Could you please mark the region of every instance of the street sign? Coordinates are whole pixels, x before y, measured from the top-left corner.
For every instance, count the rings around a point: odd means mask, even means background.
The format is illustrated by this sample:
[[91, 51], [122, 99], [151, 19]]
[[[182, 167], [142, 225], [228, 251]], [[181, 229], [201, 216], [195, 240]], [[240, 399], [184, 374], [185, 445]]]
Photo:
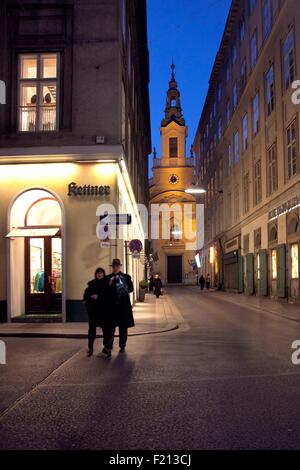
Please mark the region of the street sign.
[[131, 214], [103, 214], [105, 215], [100, 215], [100, 224], [103, 225], [107, 225], [105, 224], [112, 225], [130, 225], [132, 222], [132, 218]]
[[135, 250], [132, 254], [132, 258], [138, 260], [140, 259], [140, 252], [136, 251]]
[[136, 252], [140, 253], [143, 249], [143, 245], [141, 241], [137, 239], [133, 239], [135, 240], [130, 241], [129, 245], [129, 249], [131, 252], [132, 253]]

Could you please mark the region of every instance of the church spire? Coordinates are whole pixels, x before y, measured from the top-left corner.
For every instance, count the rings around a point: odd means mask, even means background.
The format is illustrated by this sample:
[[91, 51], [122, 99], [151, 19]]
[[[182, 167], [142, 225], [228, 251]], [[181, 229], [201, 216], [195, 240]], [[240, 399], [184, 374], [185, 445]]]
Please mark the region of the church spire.
[[174, 61], [172, 61], [171, 68], [171, 79], [169, 83], [169, 88], [167, 92], [167, 96], [165, 112], [165, 118], [162, 120], [161, 125], [163, 127], [167, 126], [170, 122], [174, 121], [181, 126], [185, 126], [185, 121], [182, 114], [182, 110], [181, 106], [180, 95], [175, 77], [175, 66]]

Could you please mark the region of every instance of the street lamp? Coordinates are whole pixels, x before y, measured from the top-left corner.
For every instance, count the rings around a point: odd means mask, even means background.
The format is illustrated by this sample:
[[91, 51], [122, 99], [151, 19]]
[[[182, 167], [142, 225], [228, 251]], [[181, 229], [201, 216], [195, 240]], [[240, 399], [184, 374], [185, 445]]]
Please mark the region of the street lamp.
[[[186, 193], [191, 194], [197, 195], [204, 194], [208, 191], [202, 188], [188, 188], [184, 190]], [[223, 190], [217, 190], [213, 192], [216, 194], [223, 194]]]
[[185, 192], [189, 194], [193, 194], [196, 195], [201, 194], [205, 194], [206, 192], [206, 190], [201, 188], [188, 188], [184, 190], [186, 191]]

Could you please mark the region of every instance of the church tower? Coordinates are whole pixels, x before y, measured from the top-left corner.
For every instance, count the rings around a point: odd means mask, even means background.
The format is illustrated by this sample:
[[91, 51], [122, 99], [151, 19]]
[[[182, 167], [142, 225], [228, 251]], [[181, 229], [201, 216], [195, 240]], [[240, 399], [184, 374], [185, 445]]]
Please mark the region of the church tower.
[[[195, 198], [184, 191], [194, 184], [194, 160], [192, 152], [190, 156], [186, 157], [186, 140], [188, 131], [182, 111], [180, 93], [175, 77], [175, 66], [172, 62], [171, 69], [171, 76], [166, 98], [166, 105], [160, 129], [162, 154], [158, 159], [155, 147], [153, 153], [153, 177], [150, 181], [150, 205], [161, 204], [175, 205], [182, 207], [182, 218], [176, 213], [170, 212], [168, 223], [164, 217], [160, 215], [160, 239], [152, 239], [153, 272], [159, 274], [163, 282], [169, 284], [195, 283], [195, 275], [192, 268], [195, 257], [195, 251], [190, 249], [191, 245], [191, 239], [186, 239], [187, 232], [195, 231], [195, 218], [192, 222], [192, 227], [184, 227], [184, 214], [183, 209], [185, 205], [194, 207], [193, 212], [195, 214]], [[164, 224], [169, 226], [165, 231]]]

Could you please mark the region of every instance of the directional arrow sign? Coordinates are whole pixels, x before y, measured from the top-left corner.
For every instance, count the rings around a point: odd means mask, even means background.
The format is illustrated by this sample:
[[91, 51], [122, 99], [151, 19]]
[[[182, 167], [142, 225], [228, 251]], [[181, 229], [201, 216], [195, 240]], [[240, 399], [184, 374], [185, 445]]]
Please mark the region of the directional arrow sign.
[[100, 221], [101, 225], [107, 225], [105, 224], [112, 225], [130, 225], [132, 222], [132, 218], [131, 214], [106, 214], [104, 215], [100, 215]]

